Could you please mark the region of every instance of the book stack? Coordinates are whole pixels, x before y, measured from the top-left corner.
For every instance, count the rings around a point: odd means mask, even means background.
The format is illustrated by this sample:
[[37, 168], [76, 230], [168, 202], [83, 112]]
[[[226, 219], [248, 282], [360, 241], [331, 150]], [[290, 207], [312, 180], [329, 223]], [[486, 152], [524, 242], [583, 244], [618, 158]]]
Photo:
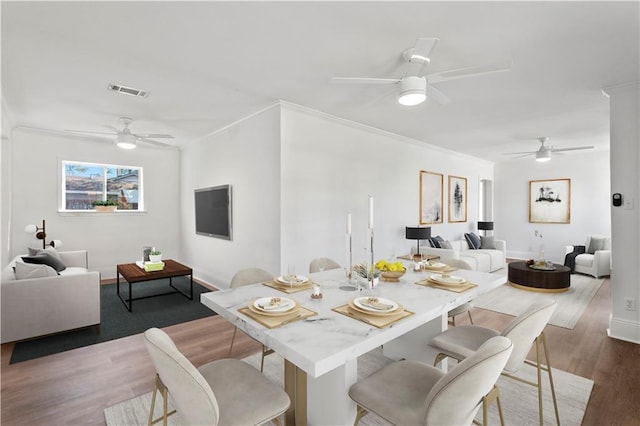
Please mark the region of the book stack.
[[165, 266], [164, 262], [160, 261], [161, 262], [145, 262], [144, 264], [144, 268], [146, 272], [159, 271], [163, 270], [164, 266]]
[[162, 261], [157, 262], [143, 261], [136, 261], [137, 266], [141, 267], [140, 268], [145, 270], [146, 272], [159, 271], [163, 270], [165, 265]]

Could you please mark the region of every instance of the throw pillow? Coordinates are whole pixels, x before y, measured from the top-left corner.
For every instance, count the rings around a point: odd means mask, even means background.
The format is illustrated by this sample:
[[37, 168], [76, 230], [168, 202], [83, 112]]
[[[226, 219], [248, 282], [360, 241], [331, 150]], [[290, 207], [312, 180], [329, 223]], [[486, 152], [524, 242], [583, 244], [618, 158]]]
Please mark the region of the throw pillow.
[[593, 254], [598, 250], [603, 250], [604, 248], [605, 242], [605, 238], [603, 237], [591, 237], [587, 251], [587, 253], [592, 254]]
[[33, 278], [42, 278], [52, 276], [57, 276], [58, 274], [54, 269], [47, 265], [39, 264], [32, 264], [20, 262], [16, 262], [15, 271], [15, 276], [17, 280]]
[[479, 236], [473, 233], [465, 233], [464, 235], [470, 249], [476, 250], [480, 248], [481, 246], [481, 241]]
[[432, 248], [441, 248], [440, 245], [442, 241], [444, 241], [442, 237], [440, 236], [436, 236], [432, 238], [429, 238], [428, 240], [430, 244]]
[[58, 260], [62, 260], [59, 254], [55, 248], [53, 247], [46, 247], [45, 249], [33, 248], [28, 248], [29, 257], [30, 256], [34, 256], [38, 255], [42, 253], [48, 253], [52, 255], [58, 259]]
[[49, 253], [44, 252], [34, 256], [23, 256], [22, 260], [27, 263], [38, 264], [43, 264], [52, 267], [57, 273], [66, 269], [66, 265], [60, 260], [55, 257]]
[[480, 249], [496, 249], [494, 238], [493, 236], [480, 236], [480, 242], [481, 240]]
[[453, 248], [452, 244], [448, 241], [445, 240], [445, 241], [440, 242], [440, 248], [447, 249], [453, 249]]

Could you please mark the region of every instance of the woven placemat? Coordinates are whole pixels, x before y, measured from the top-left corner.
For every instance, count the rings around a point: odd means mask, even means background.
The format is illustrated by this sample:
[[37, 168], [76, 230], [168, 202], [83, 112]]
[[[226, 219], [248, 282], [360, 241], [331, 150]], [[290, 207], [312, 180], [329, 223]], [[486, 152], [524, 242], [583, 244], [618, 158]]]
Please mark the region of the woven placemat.
[[301, 307], [294, 312], [285, 315], [277, 316], [270, 316], [262, 315], [253, 311], [246, 307], [238, 309], [238, 311], [250, 317], [261, 324], [270, 329], [275, 328], [313, 316], [317, 315], [317, 312], [311, 310], [304, 307]]
[[276, 289], [285, 293], [289, 294], [311, 289], [313, 287], [313, 283], [310, 279], [307, 284], [303, 285], [295, 286], [291, 286], [274, 280], [272, 281], [268, 281], [263, 283], [263, 285]]
[[383, 316], [368, 315], [350, 308], [348, 303], [347, 304], [331, 309], [334, 311], [374, 326], [378, 328], [383, 328], [391, 325], [405, 318], [414, 314], [414, 313], [405, 309], [397, 313]]
[[469, 282], [459, 285], [453, 286], [443, 285], [428, 278], [423, 280], [417, 281], [415, 284], [432, 287], [449, 291], [460, 293], [473, 288], [478, 286], [477, 285]]

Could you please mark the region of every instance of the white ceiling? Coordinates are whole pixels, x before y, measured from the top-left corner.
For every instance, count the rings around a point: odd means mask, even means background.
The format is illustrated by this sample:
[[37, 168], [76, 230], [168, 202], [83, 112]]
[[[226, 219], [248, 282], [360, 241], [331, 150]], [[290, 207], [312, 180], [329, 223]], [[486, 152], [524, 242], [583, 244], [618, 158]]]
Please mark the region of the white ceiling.
[[[16, 125], [57, 130], [70, 129], [109, 131], [104, 125], [120, 126], [118, 116], [134, 117], [133, 133], [171, 133], [177, 138], [171, 143], [186, 144], [280, 100], [287, 101], [419, 140], [493, 161], [505, 161], [504, 152], [536, 150], [539, 142], [524, 139], [548, 135], [550, 144], [562, 148], [589, 145], [608, 150], [608, 100], [601, 94], [601, 88], [639, 80], [639, 2], [551, 2], [168, 2], [2, 2], [2, 97]], [[511, 71], [436, 84], [453, 102], [443, 106], [430, 101], [416, 107], [400, 107], [388, 86], [335, 84], [329, 81], [335, 76], [402, 77], [406, 68], [400, 54], [420, 37], [437, 37], [441, 40], [434, 50], [427, 73], [506, 61], [512, 63]], [[105, 87], [111, 82], [151, 91], [149, 98], [136, 98], [108, 92]]]

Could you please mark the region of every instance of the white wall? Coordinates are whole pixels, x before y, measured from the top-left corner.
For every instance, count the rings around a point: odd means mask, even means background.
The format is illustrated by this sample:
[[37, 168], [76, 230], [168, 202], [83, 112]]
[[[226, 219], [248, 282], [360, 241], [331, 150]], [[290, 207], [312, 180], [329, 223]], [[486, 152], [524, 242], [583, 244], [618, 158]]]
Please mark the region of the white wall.
[[447, 239], [460, 239], [463, 233], [475, 230], [478, 216], [478, 187], [480, 178], [493, 179], [493, 164], [446, 150], [292, 105], [284, 104], [282, 119], [282, 271], [290, 263], [294, 263], [298, 271], [307, 272], [309, 263], [314, 257], [330, 257], [347, 266], [346, 237], [346, 218], [348, 213], [352, 214], [354, 262], [365, 261], [364, 249], [368, 246], [367, 237], [368, 194], [374, 197], [375, 260], [408, 253], [415, 247], [415, 241], [405, 240], [405, 226], [417, 226], [419, 221], [419, 171], [426, 170], [444, 174], [444, 195], [446, 201], [448, 174], [468, 178], [468, 210], [467, 223], [447, 224], [448, 210], [445, 200], [444, 223], [432, 225], [432, 235], [440, 235]]
[[[555, 156], [548, 162], [537, 162], [531, 157], [496, 164], [494, 186], [494, 233], [497, 238], [507, 240], [508, 256], [516, 258], [537, 258], [542, 243], [546, 259], [564, 264], [564, 246], [569, 245], [578, 245], [585, 244], [586, 236], [594, 234], [611, 236], [609, 152], [584, 151]], [[567, 178], [571, 179], [571, 217], [570, 224], [529, 223], [529, 181], [554, 179]], [[542, 240], [534, 236], [535, 230], [539, 230], [543, 236]]]
[[[63, 240], [62, 250], [88, 249], [90, 269], [100, 271], [103, 278], [116, 277], [115, 264], [128, 263], [142, 258], [142, 247], [155, 246], [163, 251], [165, 258], [179, 258], [179, 162], [180, 152], [174, 149], [159, 149], [140, 147], [130, 151], [124, 151], [111, 144], [88, 140], [83, 138], [21, 129], [15, 129], [12, 135], [10, 156], [2, 158], [2, 168], [11, 167], [11, 187], [8, 191], [3, 186], [2, 203], [11, 203], [11, 221], [9, 238], [10, 244], [10, 258], [22, 253], [26, 253], [27, 247], [38, 247], [41, 241], [24, 232], [25, 225], [46, 220], [47, 240], [58, 239]], [[142, 167], [146, 213], [119, 212], [115, 213], [66, 213], [58, 211], [61, 179], [61, 164], [63, 160], [137, 166]]]
[[[612, 302], [612, 311], [610, 322], [609, 335], [624, 340], [640, 343], [640, 223], [640, 124], [638, 118], [640, 114], [640, 84], [636, 82], [606, 89], [610, 96], [611, 150], [611, 192], [622, 193], [624, 207], [611, 207], [613, 229], [612, 246], [613, 262], [611, 294]], [[629, 310], [625, 308], [625, 299], [631, 299], [635, 305], [635, 309]]]
[[[180, 230], [183, 260], [193, 268], [196, 276], [219, 287], [227, 287], [230, 280], [237, 270], [249, 267], [259, 267], [276, 274], [280, 263], [280, 114], [278, 105], [274, 105], [199, 141], [189, 144], [182, 152], [182, 163], [180, 179], [180, 201], [181, 211]], [[195, 234], [194, 189], [230, 183], [232, 187], [232, 203], [233, 241]]]

